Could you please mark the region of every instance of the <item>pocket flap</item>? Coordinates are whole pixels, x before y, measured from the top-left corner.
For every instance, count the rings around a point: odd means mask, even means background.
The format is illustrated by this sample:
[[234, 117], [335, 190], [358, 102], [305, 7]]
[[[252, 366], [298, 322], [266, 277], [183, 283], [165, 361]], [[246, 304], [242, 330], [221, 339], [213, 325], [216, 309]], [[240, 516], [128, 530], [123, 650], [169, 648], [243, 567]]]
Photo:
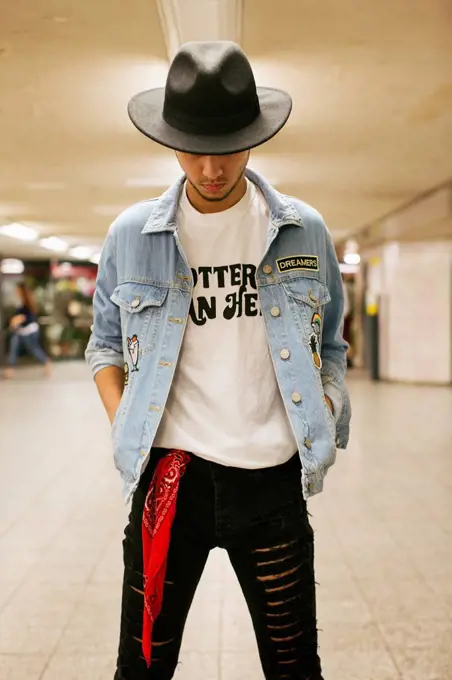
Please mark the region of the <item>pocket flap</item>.
[[131, 282], [127, 282], [119, 285], [114, 291], [110, 299], [118, 306], [130, 313], [139, 313], [144, 309], [151, 306], [156, 306], [160, 307], [164, 302], [168, 293], [168, 288], [152, 285]]
[[314, 308], [327, 303], [332, 299], [325, 284], [311, 278], [299, 277], [301, 278], [283, 282], [284, 289], [289, 296], [300, 301], [301, 301]]

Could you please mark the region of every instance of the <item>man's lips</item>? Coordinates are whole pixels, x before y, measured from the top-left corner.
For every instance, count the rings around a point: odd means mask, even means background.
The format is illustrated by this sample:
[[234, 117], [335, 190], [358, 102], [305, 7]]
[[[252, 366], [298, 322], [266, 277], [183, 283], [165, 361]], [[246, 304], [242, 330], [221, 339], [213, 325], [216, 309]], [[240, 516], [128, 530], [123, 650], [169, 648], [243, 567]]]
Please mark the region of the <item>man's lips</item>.
[[210, 193], [214, 193], [219, 191], [223, 189], [226, 185], [224, 184], [203, 184], [203, 189]]

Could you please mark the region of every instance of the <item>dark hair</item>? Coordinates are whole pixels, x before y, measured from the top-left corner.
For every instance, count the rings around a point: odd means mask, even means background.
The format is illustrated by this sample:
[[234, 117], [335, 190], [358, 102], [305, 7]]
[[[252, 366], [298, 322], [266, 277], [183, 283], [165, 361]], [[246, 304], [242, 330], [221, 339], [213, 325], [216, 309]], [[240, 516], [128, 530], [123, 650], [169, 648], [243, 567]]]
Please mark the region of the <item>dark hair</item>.
[[19, 283], [17, 286], [23, 297], [23, 301], [25, 306], [35, 315], [37, 314], [37, 306], [35, 301], [31, 290], [27, 288], [26, 283]]

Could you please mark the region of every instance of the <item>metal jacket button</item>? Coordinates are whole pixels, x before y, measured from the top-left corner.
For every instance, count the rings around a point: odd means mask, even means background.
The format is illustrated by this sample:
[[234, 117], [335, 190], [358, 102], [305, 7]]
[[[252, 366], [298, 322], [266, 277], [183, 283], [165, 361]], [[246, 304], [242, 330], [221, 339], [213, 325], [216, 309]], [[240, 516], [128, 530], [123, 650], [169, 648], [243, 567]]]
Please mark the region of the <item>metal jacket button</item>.
[[304, 442], [307, 449], [310, 450], [312, 447], [312, 443], [310, 439], [305, 439], [305, 442]]
[[292, 395], [292, 400], [294, 403], [298, 403], [302, 401], [302, 398], [300, 393], [296, 392], [295, 391]]
[[270, 311], [270, 312], [273, 317], [277, 317], [280, 316], [280, 309], [277, 307], [272, 307]]
[[137, 297], [131, 303], [132, 308], [137, 308], [140, 304], [140, 299], [141, 298]]
[[263, 272], [268, 275], [272, 273], [272, 266], [270, 265], [265, 265], [263, 268]]
[[284, 360], [286, 360], [290, 358], [290, 351], [287, 349], [282, 349], [280, 353], [280, 357]]

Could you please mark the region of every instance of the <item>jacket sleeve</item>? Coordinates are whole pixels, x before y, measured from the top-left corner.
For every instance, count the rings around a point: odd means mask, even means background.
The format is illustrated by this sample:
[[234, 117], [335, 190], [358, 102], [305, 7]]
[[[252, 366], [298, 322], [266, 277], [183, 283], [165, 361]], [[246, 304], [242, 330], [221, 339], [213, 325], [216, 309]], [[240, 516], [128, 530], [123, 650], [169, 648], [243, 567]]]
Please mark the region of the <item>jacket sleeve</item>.
[[93, 302], [94, 316], [91, 336], [85, 353], [85, 357], [94, 377], [100, 370], [110, 366], [115, 366], [123, 368], [124, 364], [120, 312], [118, 307], [111, 301], [110, 297], [117, 285], [117, 272], [116, 249], [114, 231], [110, 227], [102, 252], [99, 264], [96, 286]]
[[327, 286], [332, 300], [325, 305], [321, 354], [322, 358], [322, 369], [321, 374], [323, 387], [325, 395], [329, 397], [333, 403], [336, 422], [336, 444], [338, 448], [345, 449], [348, 443], [351, 413], [350, 399], [345, 382], [345, 376], [347, 367], [346, 354], [348, 345], [343, 338], [344, 312], [344, 295], [343, 284], [338, 261], [331, 237], [327, 229], [325, 229], [326, 239], [327, 273]]

